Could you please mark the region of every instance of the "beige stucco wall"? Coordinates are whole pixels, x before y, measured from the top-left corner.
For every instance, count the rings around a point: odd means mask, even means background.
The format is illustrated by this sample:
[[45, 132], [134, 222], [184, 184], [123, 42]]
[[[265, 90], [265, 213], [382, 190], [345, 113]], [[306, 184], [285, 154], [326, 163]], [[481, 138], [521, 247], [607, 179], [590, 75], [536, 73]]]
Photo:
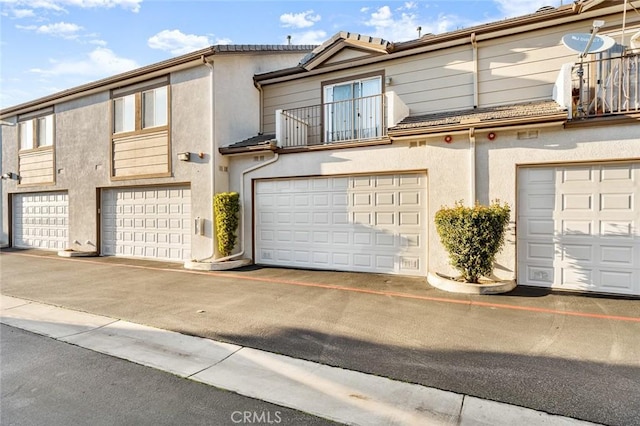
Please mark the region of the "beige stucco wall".
[[253, 257], [252, 206], [252, 180], [268, 178], [338, 175], [372, 174], [417, 171], [426, 171], [428, 190], [427, 198], [428, 210], [428, 248], [430, 255], [429, 264], [446, 267], [446, 255], [439, 244], [433, 223], [433, 216], [443, 202], [451, 202], [468, 197], [468, 144], [460, 142], [451, 144], [435, 143], [413, 148], [408, 142], [365, 148], [344, 149], [280, 155], [276, 162], [246, 174], [241, 189], [241, 179], [242, 171], [273, 158], [268, 155], [261, 161], [256, 161], [255, 155], [234, 157], [231, 162], [231, 190], [243, 191], [243, 223], [242, 227], [243, 241], [246, 257]]
[[[2, 231], [0, 243], [9, 244], [9, 198], [13, 193], [68, 190], [69, 198], [69, 246], [76, 240], [82, 244], [72, 246], [77, 249], [95, 250], [98, 245], [98, 188], [180, 184], [191, 185], [191, 216], [205, 219], [204, 236], [192, 234], [192, 257], [200, 259], [212, 256], [214, 244], [212, 212], [212, 166], [215, 158], [215, 191], [228, 191], [227, 159], [219, 155], [217, 148], [257, 134], [260, 128], [259, 111], [259, 93], [253, 83], [253, 74], [291, 66], [298, 63], [303, 53], [289, 53], [224, 55], [214, 56], [213, 79], [210, 68], [203, 64], [171, 73], [171, 151], [172, 175], [168, 177], [118, 180], [112, 181], [109, 174], [110, 138], [110, 95], [107, 91], [57, 104], [55, 108], [55, 169], [56, 183], [52, 185], [20, 186], [16, 181], [2, 181]], [[2, 171], [18, 172], [18, 158], [17, 127], [1, 126]], [[179, 161], [177, 155], [182, 152], [191, 152], [191, 162]], [[211, 109], [212, 94], [214, 101], [214, 115]], [[14, 121], [17, 117], [7, 117], [5, 121]]]
[[[433, 219], [436, 212], [443, 205], [451, 206], [457, 201], [469, 202], [471, 183], [470, 175], [471, 151], [468, 135], [457, 134], [451, 144], [445, 143], [442, 135], [374, 147], [331, 150], [280, 155], [276, 162], [246, 174], [241, 188], [242, 171], [273, 159], [269, 154], [262, 161], [254, 155], [232, 157], [230, 165], [232, 191], [243, 191], [243, 241], [246, 257], [253, 257], [252, 181], [257, 179], [349, 174], [368, 174], [410, 171], [426, 171], [428, 179], [428, 268], [433, 271], [455, 273], [449, 264], [448, 257], [437, 236]], [[553, 127], [530, 127], [523, 130], [538, 130], [539, 138], [522, 140], [517, 139], [518, 130], [496, 130], [497, 138], [492, 142], [486, 137], [489, 130], [476, 132], [475, 163], [476, 199], [483, 204], [498, 199], [509, 204], [512, 210], [510, 226], [503, 251], [498, 255], [494, 274], [500, 278], [509, 279], [516, 277], [516, 230], [517, 206], [516, 172], [519, 165], [569, 163], [584, 161], [593, 162], [624, 159], [640, 159], [640, 133], [636, 124], [565, 129], [560, 125]]]

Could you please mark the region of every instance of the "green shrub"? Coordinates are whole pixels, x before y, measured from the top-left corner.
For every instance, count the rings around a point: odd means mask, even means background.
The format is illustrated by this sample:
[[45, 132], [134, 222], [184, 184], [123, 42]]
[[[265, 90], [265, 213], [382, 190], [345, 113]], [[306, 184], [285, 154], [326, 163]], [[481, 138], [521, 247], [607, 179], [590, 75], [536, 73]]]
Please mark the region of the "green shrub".
[[236, 232], [238, 227], [239, 220], [238, 215], [240, 209], [239, 196], [238, 192], [230, 192], [226, 193], [219, 193], [214, 196], [214, 213], [216, 229], [216, 235], [219, 253], [223, 256], [229, 256], [235, 246], [237, 238]]
[[480, 277], [491, 275], [496, 254], [501, 250], [510, 216], [510, 207], [506, 204], [502, 205], [497, 201], [488, 206], [476, 205], [472, 207], [464, 207], [460, 201], [453, 208], [443, 207], [435, 214], [436, 228], [442, 242], [449, 254], [451, 264], [459, 271], [466, 282], [477, 283]]

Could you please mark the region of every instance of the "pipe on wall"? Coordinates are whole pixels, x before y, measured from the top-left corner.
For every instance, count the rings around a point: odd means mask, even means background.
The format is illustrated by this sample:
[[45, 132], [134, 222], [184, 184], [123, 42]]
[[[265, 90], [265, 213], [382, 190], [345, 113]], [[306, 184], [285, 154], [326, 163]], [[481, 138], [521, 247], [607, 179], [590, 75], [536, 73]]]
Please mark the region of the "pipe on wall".
[[239, 226], [240, 234], [238, 239], [240, 244], [240, 252], [219, 259], [215, 259], [214, 262], [221, 262], [238, 258], [244, 255], [245, 251], [244, 238], [244, 234], [243, 230], [245, 222], [245, 217], [246, 209], [243, 208], [244, 204], [244, 196], [245, 176], [251, 172], [276, 162], [279, 158], [279, 154], [274, 152], [274, 157], [261, 163], [250, 167], [242, 171], [239, 192], [240, 205], [239, 222]]
[[469, 206], [472, 207], [475, 205], [476, 199], [476, 145], [475, 128], [471, 127], [470, 126], [469, 131], [470, 150], [469, 155]]
[[470, 36], [470, 40], [472, 45], [473, 55], [473, 103], [475, 109], [479, 106], [479, 94], [478, 63], [478, 45], [475, 31]]
[[[210, 107], [210, 133], [209, 135], [211, 151], [210, 187], [212, 195], [215, 191], [216, 158], [215, 121], [215, 81], [213, 60], [209, 60], [203, 55], [201, 59], [205, 66], [209, 67], [210, 79], [209, 77], [210, 93], [209, 105]], [[212, 245], [210, 255], [201, 259], [196, 259], [197, 262], [201, 262], [205, 260], [213, 258], [215, 255], [215, 234], [214, 219], [212, 215], [211, 225]]]

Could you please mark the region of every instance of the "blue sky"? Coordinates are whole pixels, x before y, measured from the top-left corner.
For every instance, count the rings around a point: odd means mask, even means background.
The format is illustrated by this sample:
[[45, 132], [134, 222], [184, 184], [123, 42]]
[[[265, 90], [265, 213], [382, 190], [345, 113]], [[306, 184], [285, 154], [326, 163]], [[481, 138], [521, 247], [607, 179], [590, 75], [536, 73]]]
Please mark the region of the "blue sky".
[[392, 41], [404, 41], [418, 37], [417, 26], [422, 27], [422, 33], [440, 33], [534, 12], [544, 5], [559, 6], [562, 0], [480, 0], [408, 1], [328, 0], [307, 2], [303, 1], [133, 0], [0, 0], [0, 109], [25, 102], [82, 84], [193, 51], [214, 44], [286, 44], [288, 34], [294, 44], [319, 44], [341, 30], [376, 36]]

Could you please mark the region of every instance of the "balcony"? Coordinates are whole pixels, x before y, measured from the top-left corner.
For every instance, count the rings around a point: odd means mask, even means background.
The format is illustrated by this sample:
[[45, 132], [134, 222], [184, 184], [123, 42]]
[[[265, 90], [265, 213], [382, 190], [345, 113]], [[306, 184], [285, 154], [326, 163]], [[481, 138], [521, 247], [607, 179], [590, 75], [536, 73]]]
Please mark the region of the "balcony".
[[[566, 93], [558, 102], [567, 107], [570, 119], [578, 119], [614, 115], [622, 115], [640, 112], [640, 52], [630, 54], [577, 63], [570, 67], [563, 68], [564, 76], [560, 76], [558, 80], [564, 79], [565, 84], [561, 85]], [[561, 89], [556, 82], [556, 90]]]
[[327, 146], [352, 142], [373, 141], [386, 138], [387, 128], [396, 124], [408, 115], [409, 110], [394, 92], [383, 94], [332, 102], [323, 104], [276, 111], [276, 139], [280, 148], [297, 148], [315, 146]]

